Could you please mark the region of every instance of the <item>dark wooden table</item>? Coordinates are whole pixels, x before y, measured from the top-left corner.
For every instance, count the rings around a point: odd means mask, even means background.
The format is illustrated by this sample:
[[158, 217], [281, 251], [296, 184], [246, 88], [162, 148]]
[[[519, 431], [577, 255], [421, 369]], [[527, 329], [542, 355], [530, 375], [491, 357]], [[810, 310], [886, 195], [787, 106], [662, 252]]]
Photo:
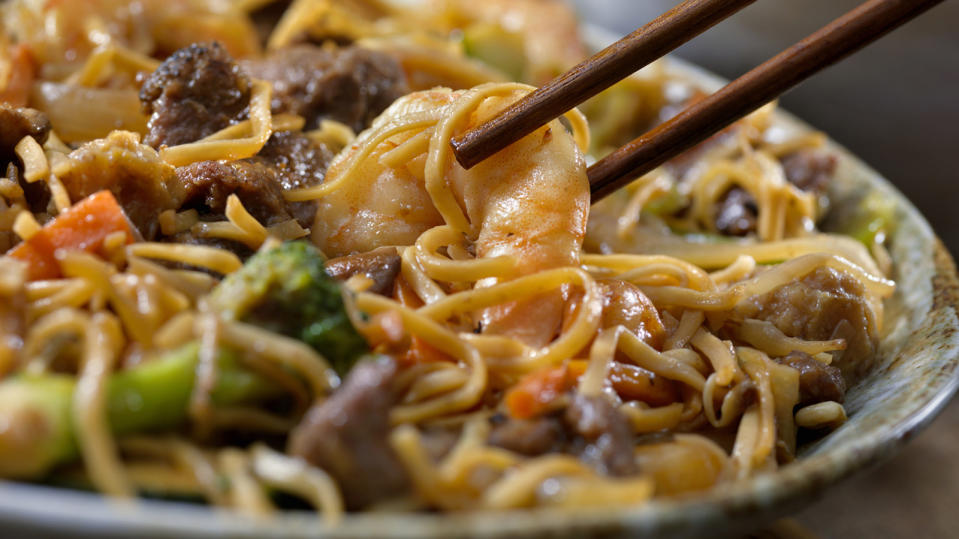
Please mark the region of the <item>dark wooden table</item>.
[[[959, 2], [947, 2], [856, 55], [809, 80], [781, 100], [782, 106], [832, 136], [888, 178], [918, 206], [954, 255], [959, 254], [959, 28]], [[953, 457], [959, 453], [959, 400], [954, 400], [938, 419], [889, 462], [838, 485], [793, 519], [813, 537], [838, 538], [959, 538], [959, 467]], [[679, 55], [728, 78], [734, 78], [861, 2], [857, 0], [778, 0], [757, 3], [678, 50]], [[630, 31], [678, 3], [674, 0], [575, 0], [585, 18], [623, 34]]]

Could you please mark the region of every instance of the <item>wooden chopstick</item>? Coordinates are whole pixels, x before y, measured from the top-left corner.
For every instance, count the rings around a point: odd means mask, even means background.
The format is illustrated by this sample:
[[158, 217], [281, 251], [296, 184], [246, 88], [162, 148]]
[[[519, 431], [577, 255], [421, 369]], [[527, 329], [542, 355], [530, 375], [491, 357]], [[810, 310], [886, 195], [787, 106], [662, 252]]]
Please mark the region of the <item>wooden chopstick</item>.
[[[635, 178], [648, 172], [770, 101], [820, 70], [840, 60], [944, 0], [869, 0], [711, 95], [693, 104], [673, 118], [623, 146], [590, 167], [588, 171], [593, 201], [599, 200]], [[753, 0], [729, 1], [689, 0], [519, 101], [491, 120], [451, 141], [454, 154], [462, 166], [469, 168], [672, 49], [749, 4]]]
[[755, 1], [751, 0], [688, 0], [603, 50], [525, 97], [485, 124], [451, 141], [454, 154], [462, 166], [469, 168], [643, 67]]
[[693, 104], [668, 121], [623, 146], [590, 167], [588, 171], [593, 201], [598, 200], [660, 165], [770, 101], [815, 73], [847, 56], [937, 4], [943, 0], [870, 0], [835, 20], [831, 23], [707, 97]]

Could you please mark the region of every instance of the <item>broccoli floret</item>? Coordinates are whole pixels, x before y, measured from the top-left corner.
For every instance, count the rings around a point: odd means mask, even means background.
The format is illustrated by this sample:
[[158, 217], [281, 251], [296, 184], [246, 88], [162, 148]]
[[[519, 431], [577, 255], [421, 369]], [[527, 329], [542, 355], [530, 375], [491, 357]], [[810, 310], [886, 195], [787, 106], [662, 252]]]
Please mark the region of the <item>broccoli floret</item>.
[[211, 306], [222, 313], [224, 317], [250, 323], [281, 334], [302, 340], [327, 358], [338, 373], [345, 374], [362, 354], [369, 350], [367, 343], [358, 333], [349, 320], [342, 301], [340, 285], [325, 272], [323, 255], [316, 249], [306, 242], [288, 242], [270, 250], [255, 254], [237, 271], [227, 276], [210, 294]]

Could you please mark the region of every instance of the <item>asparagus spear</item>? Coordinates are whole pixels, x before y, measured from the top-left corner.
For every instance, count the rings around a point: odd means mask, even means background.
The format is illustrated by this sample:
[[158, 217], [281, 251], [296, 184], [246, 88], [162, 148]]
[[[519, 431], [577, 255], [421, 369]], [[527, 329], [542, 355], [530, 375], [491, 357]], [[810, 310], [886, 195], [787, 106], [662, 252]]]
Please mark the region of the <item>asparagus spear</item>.
[[[71, 411], [75, 380], [73, 376], [58, 374], [24, 374], [0, 382], [0, 477], [23, 479], [43, 478], [54, 466], [78, 458], [78, 448], [72, 422]], [[198, 359], [199, 344], [192, 343], [161, 357], [128, 370], [111, 375], [107, 385], [108, 420], [114, 433], [118, 435], [173, 428], [185, 422]], [[242, 367], [233, 353], [222, 349], [218, 358], [218, 377], [211, 396], [214, 404], [225, 405], [256, 402], [277, 394], [280, 389], [255, 373]]]

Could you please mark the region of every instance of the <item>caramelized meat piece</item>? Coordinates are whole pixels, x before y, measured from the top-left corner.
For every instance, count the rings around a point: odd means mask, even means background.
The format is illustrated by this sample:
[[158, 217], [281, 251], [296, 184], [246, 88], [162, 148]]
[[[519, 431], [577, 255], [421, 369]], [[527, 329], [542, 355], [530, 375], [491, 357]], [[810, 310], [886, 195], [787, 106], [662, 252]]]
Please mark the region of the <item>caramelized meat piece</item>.
[[800, 375], [800, 405], [807, 405], [825, 401], [843, 402], [846, 386], [841, 373], [839, 369], [831, 365], [827, 365], [802, 352], [795, 351], [778, 361], [782, 364], [789, 366], [799, 371]]
[[299, 45], [275, 51], [263, 59], [246, 61], [242, 64], [253, 77], [272, 81], [274, 89], [272, 108], [276, 112], [290, 112], [306, 117], [306, 129], [317, 128], [321, 120], [328, 118], [345, 124], [358, 132], [366, 127], [397, 98], [408, 93], [405, 76], [398, 62], [387, 54], [358, 47], [335, 49], [322, 48], [311, 45]]
[[755, 199], [744, 189], [734, 187], [728, 191], [726, 195], [720, 201], [715, 223], [717, 230], [723, 234], [733, 236], [745, 236], [756, 229], [758, 209]]
[[591, 461], [601, 471], [609, 475], [620, 476], [633, 474], [638, 471], [634, 456], [634, 442], [632, 428], [627, 419], [604, 396], [588, 397], [576, 393], [564, 414], [564, 421], [578, 437], [574, 442], [574, 446], [585, 443], [578, 452], [584, 460]]
[[832, 178], [837, 165], [837, 159], [835, 155], [822, 150], [812, 149], [802, 149], [782, 157], [781, 161], [786, 179], [804, 191], [819, 192], [824, 192]]
[[564, 426], [560, 418], [553, 416], [542, 417], [531, 419], [514, 419], [499, 415], [490, 419], [495, 423], [489, 437], [488, 443], [494, 446], [501, 447], [526, 456], [537, 456], [552, 452], [563, 451], [567, 436], [564, 430]]
[[347, 506], [356, 509], [401, 493], [408, 487], [408, 477], [388, 441], [390, 431], [389, 412], [398, 397], [390, 384], [398, 368], [391, 359], [359, 362], [352, 370], [342, 386], [328, 399], [310, 410], [292, 434], [290, 442], [290, 452], [325, 470], [333, 476], [342, 490]]
[[382, 247], [369, 252], [349, 255], [331, 259], [326, 262], [326, 272], [336, 279], [344, 281], [357, 274], [363, 274], [372, 280], [373, 284], [368, 291], [383, 295], [389, 295], [392, 291], [394, 282], [400, 270], [401, 260], [395, 248], [391, 247]]
[[845, 339], [847, 344], [846, 351], [834, 354], [834, 365], [840, 369], [845, 380], [850, 383], [858, 379], [870, 369], [874, 361], [878, 339], [876, 323], [873, 313], [867, 303], [863, 285], [851, 276], [828, 267], [821, 267], [799, 279], [788, 283], [763, 295], [751, 297], [737, 307], [737, 312], [747, 318], [756, 318], [769, 321], [787, 336], [813, 340]]
[[556, 415], [524, 420], [494, 416], [494, 425], [488, 440], [490, 444], [529, 456], [536, 456], [552, 452], [561, 452], [576, 455], [604, 474], [615, 476], [635, 474], [638, 470], [634, 457], [634, 434], [628, 421], [604, 396], [590, 397], [574, 394], [566, 408]]
[[194, 44], [179, 50], [165, 60], [156, 71], [145, 80], [140, 92], [140, 99], [145, 113], [150, 115], [145, 143], [156, 148], [165, 145], [171, 146], [195, 141], [213, 133], [244, 117], [250, 98], [250, 81], [222, 46], [215, 42], [211, 44]]
[[[328, 166], [333, 158], [333, 152], [323, 144], [315, 142], [301, 132], [275, 132], [253, 161], [270, 166], [274, 169], [281, 187], [285, 190], [309, 187], [322, 183]], [[312, 226], [316, 210], [316, 201], [286, 203], [288, 212], [305, 228]]]
[[[836, 156], [825, 151], [814, 149], [802, 149], [784, 156], [781, 161], [786, 179], [802, 190], [817, 193], [824, 193], [833, 176], [837, 162]], [[755, 231], [758, 212], [758, 206], [753, 196], [740, 187], [732, 187], [720, 200], [716, 216], [716, 228], [725, 235], [744, 236]]]
[[176, 170], [176, 175], [180, 182], [180, 201], [182, 207], [198, 209], [202, 215], [224, 215], [228, 196], [235, 193], [249, 213], [264, 225], [272, 225], [290, 218], [276, 171], [265, 163], [253, 160], [246, 159], [234, 161], [204, 161], [181, 167]]
[[51, 125], [46, 115], [34, 109], [14, 107], [4, 103], [0, 103], [0, 165], [6, 171], [6, 164], [16, 159], [14, 149], [17, 143], [25, 136], [32, 136], [41, 144], [45, 142], [51, 129]]
[[[27, 183], [21, 179], [22, 165], [15, 152], [15, 146], [24, 136], [31, 136], [41, 144], [47, 141], [51, 127], [50, 121], [45, 114], [35, 109], [15, 107], [5, 103], [0, 103], [0, 174], [19, 184], [23, 191], [26, 203], [36, 214], [46, 211], [50, 198], [49, 190], [44, 182]], [[0, 246], [8, 247], [19, 240], [14, 233], [7, 231], [0, 240]]]
[[103, 189], [111, 191], [144, 238], [152, 239], [158, 231], [157, 217], [161, 211], [178, 207], [175, 195], [177, 179], [174, 168], [160, 159], [156, 151], [140, 142], [138, 134], [122, 131], [114, 131], [105, 138], [93, 140], [70, 153], [66, 162], [58, 172], [60, 179], [72, 200], [76, 201]]
[[288, 203], [283, 196], [283, 190], [310, 186], [321, 183], [332, 154], [324, 145], [315, 143], [307, 136], [298, 132], [279, 132], [273, 134], [259, 154], [251, 158], [233, 161], [204, 161], [178, 168], [176, 172], [180, 182], [178, 193], [180, 206], [197, 208], [202, 215], [223, 216], [228, 195], [236, 194], [249, 212], [262, 223], [269, 226], [294, 217], [304, 227], [311, 227], [315, 212], [315, 202]]

